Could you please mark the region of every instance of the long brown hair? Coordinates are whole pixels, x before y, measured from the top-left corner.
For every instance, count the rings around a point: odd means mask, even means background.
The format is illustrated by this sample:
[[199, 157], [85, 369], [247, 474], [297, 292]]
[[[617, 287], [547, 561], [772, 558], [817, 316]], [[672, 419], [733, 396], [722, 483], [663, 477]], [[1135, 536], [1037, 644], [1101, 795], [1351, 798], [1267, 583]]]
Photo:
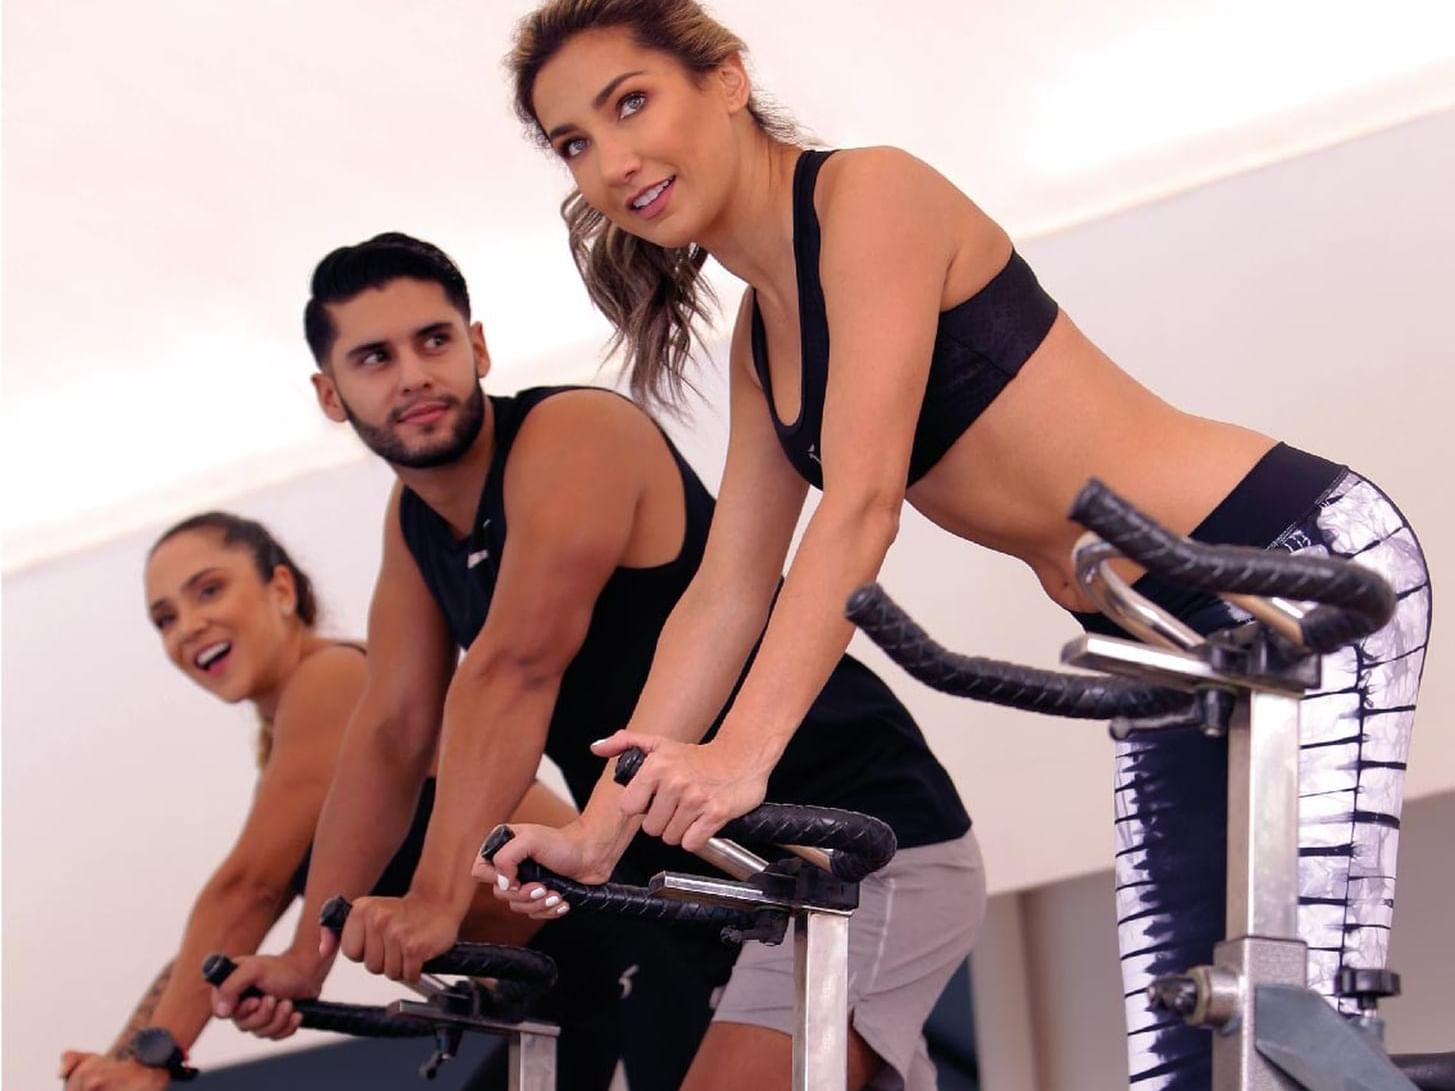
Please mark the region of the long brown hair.
[[[249, 551], [260, 580], [266, 584], [271, 581], [278, 566], [286, 567], [293, 579], [296, 599], [295, 614], [306, 628], [311, 629], [317, 624], [318, 605], [312, 581], [269, 530], [260, 523], [229, 512], [209, 511], [194, 515], [168, 528], [153, 544], [149, 553], [179, 534], [199, 530], [219, 531], [223, 547], [240, 546]], [[270, 720], [260, 717], [256, 748], [258, 767], [262, 768], [269, 759], [273, 743], [273, 726]]]
[[[608, 344], [609, 354], [625, 347], [624, 369], [629, 373], [632, 393], [639, 400], [679, 409], [691, 384], [685, 373], [699, 318], [710, 322], [718, 301], [700, 272], [709, 254], [695, 243], [682, 248], [659, 247], [617, 227], [573, 189], [561, 206], [572, 256], [593, 302], [613, 324], [614, 332]], [[537, 142], [548, 144], [533, 105], [534, 85], [541, 69], [572, 37], [589, 29], [626, 28], [640, 47], [671, 55], [699, 80], [747, 47], [692, 0], [549, 0], [517, 23], [513, 48], [505, 60], [515, 84], [515, 111]], [[800, 139], [797, 125], [755, 93], [746, 107], [758, 128], [775, 140], [793, 144]]]

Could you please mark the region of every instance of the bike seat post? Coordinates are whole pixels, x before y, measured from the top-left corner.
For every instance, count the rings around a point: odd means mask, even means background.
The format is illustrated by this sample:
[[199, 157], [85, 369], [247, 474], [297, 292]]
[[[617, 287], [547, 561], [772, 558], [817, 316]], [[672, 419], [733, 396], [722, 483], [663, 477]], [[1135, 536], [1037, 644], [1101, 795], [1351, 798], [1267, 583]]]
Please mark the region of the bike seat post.
[[654, 876], [649, 887], [654, 894], [669, 898], [725, 905], [748, 910], [780, 910], [792, 918], [794, 940], [795, 1012], [792, 1091], [845, 1091], [847, 1076], [848, 1020], [848, 930], [850, 916], [858, 904], [858, 884], [844, 882], [799, 858], [779, 862], [754, 875], [750, 883], [666, 872]]
[[525, 1024], [509, 1037], [508, 1072], [508, 1091], [556, 1091], [557, 1049], [557, 1035], [536, 1033]]
[[1258, 985], [1305, 985], [1308, 950], [1297, 934], [1298, 714], [1306, 679], [1256, 669], [1256, 656], [1221, 655], [1147, 645], [1088, 634], [1071, 642], [1062, 653], [1065, 662], [1160, 685], [1192, 689], [1214, 685], [1234, 693], [1234, 707], [1228, 727], [1227, 938], [1214, 949], [1212, 968], [1191, 968], [1185, 980], [1200, 992], [1187, 1015], [1189, 1021], [1213, 1029], [1213, 1091], [1270, 1091], [1300, 1086], [1258, 1051], [1255, 1012]]
[[845, 1091], [847, 1074], [848, 1024], [848, 934], [850, 913], [837, 910], [803, 909], [793, 915], [794, 943], [795, 1017], [792, 1088], [796, 1091]]

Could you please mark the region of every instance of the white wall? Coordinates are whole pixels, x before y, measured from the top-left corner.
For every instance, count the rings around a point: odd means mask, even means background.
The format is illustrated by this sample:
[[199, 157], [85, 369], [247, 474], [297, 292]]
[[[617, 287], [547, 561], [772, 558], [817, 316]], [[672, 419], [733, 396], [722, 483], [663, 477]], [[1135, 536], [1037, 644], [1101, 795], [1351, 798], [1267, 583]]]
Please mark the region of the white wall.
[[[1455, 114], [1443, 114], [1024, 245], [1044, 282], [1079, 323], [1130, 370], [1185, 407], [1246, 422], [1359, 467], [1392, 490], [1420, 532], [1438, 581], [1455, 555], [1455, 524], [1442, 475], [1450, 462], [1451, 348], [1447, 309], [1455, 274], [1455, 220], [1447, 211], [1455, 183]], [[138, 576], [150, 531], [26, 571], [4, 581], [4, 1085], [21, 1088], [49, 1079], [62, 1046], [104, 1046], [173, 943], [191, 893], [228, 842], [250, 788], [250, 727], [244, 712], [222, 709], [172, 674], [144, 624]], [[953, 772], [976, 820], [997, 892], [1037, 885], [1101, 869], [1109, 847], [1109, 746], [1100, 729], [973, 708], [926, 692], [887, 669]], [[1072, 625], [1042, 600], [1020, 567], [935, 534], [911, 517], [885, 569], [883, 582], [952, 646], [1050, 665]], [[364, 461], [245, 497], [235, 506], [267, 520], [315, 572], [340, 631], [358, 633], [378, 546], [378, 514], [388, 481], [380, 469]], [[1409, 777], [1412, 797], [1455, 787], [1455, 739], [1442, 729], [1455, 701], [1437, 635]], [[687, 444], [710, 482], [720, 468], [722, 424], [709, 412], [691, 431]], [[197, 1056], [206, 1064], [264, 1049], [222, 1027], [205, 1037]], [[296, 398], [309, 398], [300, 368]], [[510, 305], [501, 291], [485, 307]], [[70, 989], [89, 981], [82, 1002]]]
[[[6, 570], [164, 518], [171, 500], [210, 503], [241, 465], [255, 488], [308, 468], [337, 465], [348, 450], [303, 402], [288, 400], [299, 361], [298, 294], [313, 263], [327, 248], [393, 227], [440, 240], [469, 268], [478, 300], [510, 300], [486, 311], [496, 350], [520, 367], [603, 329], [574, 280], [555, 207], [568, 187], [562, 166], [521, 137], [499, 62], [514, 22], [534, 0], [253, 0], [238, 4], [184, 0], [10, 0], [4, 5], [5, 381], [0, 463], [48, 448], [47, 459], [10, 483], [0, 515]], [[1194, 0], [915, 0], [718, 0], [711, 9], [747, 41], [762, 84], [829, 144], [895, 143], [927, 158], [962, 184], [1018, 237], [1064, 225], [1455, 104], [1455, 5], [1432, 0]], [[101, 465], [51, 438], [51, 421], [61, 418], [111, 452]], [[150, 416], [144, 427], [110, 409], [144, 397]]]

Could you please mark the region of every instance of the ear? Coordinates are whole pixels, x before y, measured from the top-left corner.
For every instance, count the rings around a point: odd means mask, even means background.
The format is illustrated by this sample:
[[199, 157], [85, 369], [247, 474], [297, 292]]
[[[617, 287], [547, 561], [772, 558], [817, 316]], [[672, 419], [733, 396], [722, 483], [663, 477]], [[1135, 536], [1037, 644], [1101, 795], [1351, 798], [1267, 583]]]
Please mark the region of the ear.
[[716, 71], [716, 75], [725, 97], [726, 103], [732, 113], [747, 107], [753, 89], [740, 53], [735, 52], [720, 64]]
[[275, 565], [268, 587], [268, 593], [283, 614], [290, 617], [295, 615], [297, 607], [297, 587], [292, 571], [284, 564]]
[[334, 380], [331, 375], [319, 370], [310, 377], [320, 409], [328, 419], [337, 423], [346, 423], [348, 418]]
[[478, 320], [470, 325], [469, 338], [474, 356], [477, 376], [482, 379], [488, 374], [491, 366], [491, 361], [484, 335], [482, 325]]

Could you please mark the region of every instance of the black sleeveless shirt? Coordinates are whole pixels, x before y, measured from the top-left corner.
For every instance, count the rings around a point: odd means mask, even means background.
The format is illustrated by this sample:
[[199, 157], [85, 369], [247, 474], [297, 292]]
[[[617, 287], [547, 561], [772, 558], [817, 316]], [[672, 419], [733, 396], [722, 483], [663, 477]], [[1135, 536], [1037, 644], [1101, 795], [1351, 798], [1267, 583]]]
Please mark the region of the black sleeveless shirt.
[[[1059, 309], [1039, 284], [1031, 268], [1013, 251], [1007, 265], [975, 295], [940, 314], [925, 393], [917, 422], [907, 477], [911, 485], [928, 472], [1000, 393], [1044, 339]], [[754, 365], [783, 451], [802, 477], [816, 488], [822, 488], [821, 433], [830, 352], [828, 323], [819, 267], [821, 234], [813, 199], [819, 169], [832, 152], [805, 150], [795, 164], [793, 183], [793, 235], [801, 345], [801, 409], [795, 422], [784, 424], [774, 407], [765, 329], [755, 296], [753, 303], [751, 339]]]
[[[963, 835], [970, 823], [947, 773], [930, 753], [915, 722], [883, 683], [859, 662], [844, 656], [768, 781], [768, 800], [842, 807], [875, 815], [892, 825], [902, 848], [940, 842]], [[663, 565], [641, 568], [617, 567], [600, 591], [583, 644], [562, 677], [544, 751], [560, 769], [578, 806], [586, 803], [606, 763], [589, 751], [589, 743], [627, 724], [649, 672], [658, 634], [701, 560], [715, 502], [672, 443], [664, 437], [681, 475], [686, 511], [684, 540], [677, 558]], [[468, 648], [485, 623], [508, 538], [503, 483], [511, 447], [527, 414], [542, 401], [572, 386], [525, 389], [513, 397], [493, 397], [494, 454], [483, 484], [473, 530], [467, 539], [457, 539], [447, 523], [408, 488], [401, 494], [400, 517], [402, 534], [459, 647]], [[684, 865], [681, 852], [641, 835], [625, 857], [647, 872]]]

